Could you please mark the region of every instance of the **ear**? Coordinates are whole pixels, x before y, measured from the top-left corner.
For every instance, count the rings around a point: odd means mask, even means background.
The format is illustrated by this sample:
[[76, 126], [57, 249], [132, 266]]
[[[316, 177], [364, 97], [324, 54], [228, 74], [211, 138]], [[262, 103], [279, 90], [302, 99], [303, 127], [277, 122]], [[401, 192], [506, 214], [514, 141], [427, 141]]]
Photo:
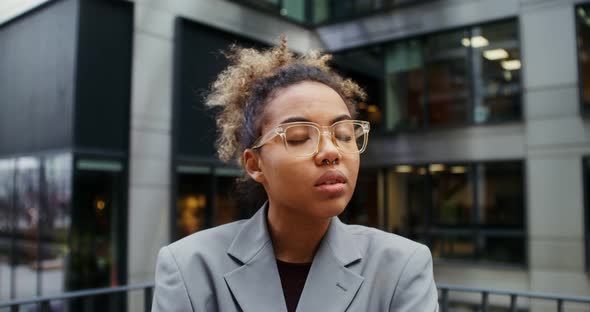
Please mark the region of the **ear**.
[[264, 173], [263, 173], [259, 163], [260, 159], [258, 153], [251, 149], [247, 149], [243, 151], [242, 159], [244, 168], [250, 177], [255, 181], [262, 184], [265, 180]]

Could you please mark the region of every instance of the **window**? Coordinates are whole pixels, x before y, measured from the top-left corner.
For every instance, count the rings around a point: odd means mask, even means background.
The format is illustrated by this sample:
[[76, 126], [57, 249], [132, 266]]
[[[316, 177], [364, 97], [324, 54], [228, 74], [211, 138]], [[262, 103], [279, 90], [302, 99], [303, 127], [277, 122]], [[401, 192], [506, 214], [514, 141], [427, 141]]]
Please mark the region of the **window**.
[[238, 0], [233, 1], [253, 7], [271, 13], [284, 16], [289, 19], [297, 22], [307, 24], [311, 26], [319, 24], [343, 21], [364, 15], [391, 10], [403, 6], [419, 4], [428, 0], [347, 0], [345, 1], [335, 0]]
[[397, 125], [403, 128], [411, 129], [420, 128], [424, 123], [424, 70], [422, 44], [420, 40], [408, 40], [397, 43], [386, 45], [385, 60], [385, 82], [387, 110], [388, 117], [387, 120], [387, 129], [392, 129]]
[[405, 236], [429, 245], [435, 258], [470, 260], [521, 265], [525, 264], [524, 184], [523, 162], [507, 162], [470, 163], [411, 165], [399, 165], [389, 169], [388, 184], [391, 185], [387, 202], [388, 213], [394, 216], [389, 224]]
[[382, 228], [383, 218], [382, 210], [383, 179], [381, 171], [374, 169], [360, 169], [355, 190], [353, 196], [350, 201], [345, 210], [340, 217], [344, 222], [352, 224], [358, 224], [378, 228]]
[[56, 295], [64, 292], [68, 265], [67, 261], [70, 251], [68, 242], [71, 220], [70, 210], [71, 200], [71, 153], [42, 156], [29, 156], [10, 159], [0, 159], [0, 277], [0, 300], [47, 295]]
[[478, 46], [472, 43], [473, 57], [473, 80], [474, 106], [472, 119], [476, 123], [480, 123], [510, 121], [521, 115], [521, 64], [517, 28], [513, 21], [491, 24], [473, 28], [472, 41], [479, 37], [483, 42]]
[[590, 114], [590, 38], [590, 4], [578, 5], [576, 11], [577, 37], [579, 67], [580, 89], [581, 105], [581, 110], [583, 114]]
[[13, 280], [16, 298], [31, 297], [37, 294], [37, 286], [36, 272], [34, 268], [38, 263], [39, 257], [38, 252], [39, 248], [38, 229], [40, 212], [40, 160], [36, 157], [19, 157], [16, 161], [14, 214], [13, 217], [14, 260], [12, 269], [14, 270]]
[[383, 85], [382, 81], [383, 59], [383, 50], [379, 45], [375, 47], [348, 51], [334, 55], [333, 66], [343, 77], [351, 79], [364, 89], [367, 94], [367, 98], [365, 102], [358, 104], [357, 110], [359, 119], [369, 121], [373, 131], [382, 129], [383, 125], [383, 108], [382, 103]]
[[43, 295], [56, 295], [65, 292], [65, 280], [67, 259], [70, 251], [68, 240], [72, 222], [71, 217], [71, 208], [72, 186], [71, 176], [72, 174], [72, 159], [71, 154], [62, 154], [44, 157], [44, 180], [46, 196], [46, 211], [42, 214], [41, 231], [41, 240], [45, 247], [41, 249], [42, 269], [41, 286]]
[[468, 65], [468, 49], [462, 44], [462, 40], [468, 36], [467, 30], [460, 30], [426, 37], [424, 50], [425, 55], [426, 79], [426, 103], [428, 110], [426, 116], [427, 124], [435, 126], [439, 125], [458, 124], [463, 124], [467, 123], [469, 116], [469, 104]]
[[74, 171], [74, 183], [71, 238], [71, 268], [75, 274], [68, 275], [68, 289], [78, 289], [104, 287], [115, 285], [124, 285], [126, 278], [124, 269], [126, 233], [126, 222], [125, 171], [125, 166], [122, 160], [114, 159], [87, 158], [76, 159], [76, 165]]
[[242, 171], [234, 168], [224, 168], [188, 165], [179, 165], [177, 169], [177, 184], [175, 226], [174, 240], [182, 238], [200, 230], [250, 217], [262, 204], [255, 199], [244, 198], [238, 194], [236, 179], [242, 175]]
[[3, 301], [14, 297], [14, 290], [12, 286], [11, 272], [13, 239], [12, 237], [14, 200], [14, 187], [15, 161], [12, 159], [2, 159], [0, 162], [0, 278], [0, 300]]
[[[507, 122], [519, 120], [522, 116], [521, 63], [517, 24], [515, 19], [449, 31], [336, 53], [335, 60], [339, 68], [344, 68], [344, 74], [355, 80], [359, 80], [355, 73], [363, 72], [374, 80], [366, 85], [381, 85], [383, 89], [368, 90], [370, 103], [379, 114], [374, 116], [368, 115], [367, 119], [379, 126], [375, 128], [387, 131], [426, 129], [440, 127]], [[360, 107], [361, 117], [364, 110]]]
[[586, 250], [586, 270], [590, 272], [590, 157], [586, 156], [582, 161], [583, 167], [583, 172], [582, 170], [583, 178], [583, 183], [585, 199], [585, 228]]

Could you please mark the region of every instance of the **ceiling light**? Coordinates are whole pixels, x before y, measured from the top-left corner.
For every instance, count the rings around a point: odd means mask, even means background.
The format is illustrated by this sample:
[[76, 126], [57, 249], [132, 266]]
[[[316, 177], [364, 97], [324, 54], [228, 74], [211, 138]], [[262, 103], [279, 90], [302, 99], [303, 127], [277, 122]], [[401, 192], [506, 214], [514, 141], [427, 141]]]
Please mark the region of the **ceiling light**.
[[507, 51], [503, 49], [490, 49], [492, 50], [487, 50], [483, 52], [483, 56], [487, 59], [492, 61], [501, 59], [505, 59], [509, 57], [509, 55]]
[[458, 174], [462, 174], [466, 172], [466, 168], [463, 166], [454, 166], [450, 168], [451, 173]]
[[506, 60], [508, 61], [503, 61], [501, 62], [501, 66], [506, 70], [517, 70], [521, 68], [521, 64], [520, 60]]
[[489, 42], [485, 37], [481, 36], [476, 36], [471, 38], [471, 44], [473, 48], [477, 48], [484, 47], [490, 44], [489, 43]]
[[463, 38], [461, 41], [462, 45], [466, 47], [480, 48], [489, 45], [489, 42], [485, 37], [481, 36], [475, 36], [470, 39], [468, 38]]
[[462, 45], [466, 47], [469, 47], [471, 45], [470, 40], [469, 38], [463, 38], [461, 41]]
[[412, 167], [407, 165], [398, 165], [400, 166], [396, 166], [396, 172], [399, 173], [408, 173], [412, 172]]
[[438, 172], [443, 171], [445, 170], [445, 166], [441, 164], [431, 164], [429, 167], [429, 171], [432, 172]]

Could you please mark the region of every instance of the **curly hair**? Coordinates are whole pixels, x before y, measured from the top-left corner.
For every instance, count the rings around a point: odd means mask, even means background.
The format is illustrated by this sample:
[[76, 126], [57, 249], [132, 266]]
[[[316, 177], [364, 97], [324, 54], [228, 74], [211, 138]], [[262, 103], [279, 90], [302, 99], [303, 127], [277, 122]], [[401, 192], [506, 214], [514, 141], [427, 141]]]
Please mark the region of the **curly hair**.
[[229, 66], [221, 72], [213, 83], [205, 102], [209, 108], [221, 108], [217, 121], [219, 136], [217, 142], [217, 151], [221, 160], [225, 162], [235, 159], [241, 164], [242, 160], [242, 152], [252, 144], [260, 135], [265, 106], [270, 101], [277, 90], [305, 81], [314, 81], [322, 83], [330, 87], [340, 95], [346, 104], [351, 115], [355, 118], [357, 102], [367, 97], [364, 90], [352, 80], [343, 78], [332, 70], [328, 65], [331, 55], [314, 51], [298, 56], [288, 50], [286, 36], [281, 36], [279, 44], [266, 50], [259, 50], [232, 45], [224, 54], [230, 62]]

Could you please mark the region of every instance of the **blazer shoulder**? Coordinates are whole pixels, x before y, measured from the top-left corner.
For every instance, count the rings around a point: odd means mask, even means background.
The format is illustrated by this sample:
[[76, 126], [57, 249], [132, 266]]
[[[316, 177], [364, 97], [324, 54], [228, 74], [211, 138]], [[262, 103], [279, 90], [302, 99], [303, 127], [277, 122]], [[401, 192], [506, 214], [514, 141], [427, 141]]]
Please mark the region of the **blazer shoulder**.
[[240, 230], [243, 223], [247, 220], [238, 220], [230, 223], [207, 229], [196, 232], [166, 246], [176, 258], [189, 256], [197, 254], [203, 255], [208, 254], [217, 254], [221, 252], [225, 253], [236, 235]]

